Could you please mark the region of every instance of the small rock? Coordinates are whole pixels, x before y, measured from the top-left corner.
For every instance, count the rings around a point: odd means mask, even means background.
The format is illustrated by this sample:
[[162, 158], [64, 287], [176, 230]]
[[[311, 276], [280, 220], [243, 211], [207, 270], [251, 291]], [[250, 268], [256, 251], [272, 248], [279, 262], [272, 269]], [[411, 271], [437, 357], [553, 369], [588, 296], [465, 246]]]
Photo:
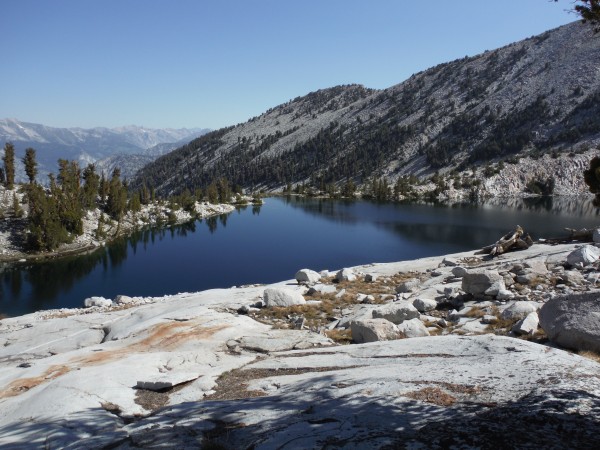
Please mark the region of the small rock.
[[400, 335], [395, 325], [389, 321], [382, 318], [376, 318], [372, 319], [369, 319], [353, 321], [350, 325], [352, 338], [355, 343], [362, 343], [398, 339]]
[[455, 287], [447, 287], [443, 289], [443, 294], [446, 299], [451, 300], [455, 298], [460, 295], [459, 289]]
[[134, 303], [135, 299], [131, 297], [124, 295], [117, 295], [114, 302], [117, 304], [129, 304]]
[[591, 272], [585, 276], [585, 279], [591, 283], [596, 284], [600, 282], [600, 273], [598, 272]]
[[336, 298], [340, 298], [344, 296], [346, 292], [346, 290], [345, 289], [341, 289], [335, 296]]
[[321, 275], [315, 271], [308, 269], [302, 269], [295, 273], [295, 278], [299, 284], [302, 283], [312, 284], [316, 283], [321, 280]]
[[250, 311], [250, 307], [247, 305], [242, 305], [241, 307], [237, 309], [237, 313], [243, 315], [247, 315]]
[[87, 308], [96, 306], [101, 307], [108, 307], [112, 306], [112, 301], [103, 297], [91, 297], [84, 300], [84, 306]]
[[415, 278], [412, 278], [402, 283], [396, 287], [396, 293], [410, 293], [415, 291], [420, 287], [421, 283], [421, 281]]
[[373, 319], [381, 318], [385, 319], [395, 324], [399, 324], [406, 320], [420, 317], [419, 311], [408, 301], [399, 301], [394, 303], [383, 306], [373, 310], [372, 315]]
[[259, 309], [264, 307], [265, 305], [264, 301], [263, 300], [259, 300], [249, 306], [256, 308], [258, 308]]
[[[357, 299], [358, 302], [365, 304], [374, 304], [375, 302], [375, 297], [372, 295], [358, 294]], [[359, 298], [360, 296], [360, 300]]]
[[441, 265], [445, 266], [450, 267], [458, 266], [460, 263], [458, 259], [450, 257], [445, 257], [442, 262]]
[[518, 334], [523, 335], [531, 335], [535, 333], [539, 325], [539, 320], [537, 312], [531, 312], [524, 318], [520, 320], [513, 326], [512, 331]]
[[537, 311], [538, 306], [535, 302], [527, 301], [519, 301], [521, 302], [516, 302], [504, 310], [501, 315], [502, 319], [512, 320], [521, 319], [526, 317], [529, 313]]
[[374, 282], [378, 279], [378, 275], [376, 274], [366, 274], [364, 279], [366, 283], [367, 282]]
[[484, 324], [493, 324], [498, 322], [498, 318], [496, 316], [489, 314], [487, 314], [482, 317], [481, 322]]
[[500, 290], [499, 290], [496, 296], [496, 299], [502, 301], [513, 299], [515, 295], [510, 291], [506, 289], [502, 289]]
[[506, 291], [506, 286], [505, 286], [503, 278], [502, 278], [498, 280], [492, 283], [492, 284], [489, 288], [484, 291], [484, 295], [486, 295], [496, 297], [499, 293], [501, 291]]
[[313, 295], [317, 293], [325, 294], [330, 293], [335, 293], [337, 290], [335, 286], [328, 284], [323, 284], [317, 283], [309, 288], [307, 292], [307, 295]]
[[397, 330], [401, 333], [407, 338], [430, 336], [430, 334], [426, 326], [417, 318], [412, 318], [414, 319], [407, 320], [403, 322], [397, 326]]
[[299, 330], [303, 329], [304, 325], [305, 327], [306, 319], [303, 317], [299, 317], [293, 322], [294, 328], [294, 329]]
[[567, 270], [569, 271], [564, 271], [564, 273], [560, 276], [564, 283], [571, 285], [578, 285], [583, 283], [584, 279], [583, 275], [578, 271], [576, 270]]
[[490, 288], [494, 283], [503, 279], [497, 271], [481, 269], [473, 269], [468, 271], [463, 277], [462, 282], [462, 290], [473, 295], [484, 294], [486, 290]]
[[433, 310], [435, 310], [437, 306], [437, 301], [433, 299], [425, 298], [416, 298], [412, 303], [415, 308], [420, 312], [425, 312]]
[[353, 270], [348, 268], [344, 268], [336, 273], [335, 279], [339, 282], [346, 281], [355, 281], [356, 279], [356, 275]]
[[454, 276], [457, 277], [461, 278], [467, 273], [467, 269], [461, 266], [456, 266], [458, 267], [453, 267], [451, 271]]

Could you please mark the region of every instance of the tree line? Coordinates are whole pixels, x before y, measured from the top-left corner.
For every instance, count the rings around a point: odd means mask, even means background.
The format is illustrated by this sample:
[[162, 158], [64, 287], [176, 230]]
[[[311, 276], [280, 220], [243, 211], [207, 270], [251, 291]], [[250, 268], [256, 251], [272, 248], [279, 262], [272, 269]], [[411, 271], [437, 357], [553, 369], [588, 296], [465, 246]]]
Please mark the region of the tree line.
[[[36, 181], [37, 173], [36, 151], [32, 148], [27, 148], [22, 161], [29, 182], [22, 187], [24, 201], [28, 206], [26, 241], [27, 248], [35, 251], [56, 249], [60, 244], [70, 242], [77, 236], [83, 234], [83, 219], [86, 212], [98, 208], [109, 217], [120, 222], [126, 211], [140, 209], [139, 192], [128, 196], [127, 183], [120, 179], [120, 169], [115, 169], [109, 179], [97, 173], [95, 164], [89, 164], [82, 170], [77, 161], [58, 159], [58, 175], [49, 174], [49, 187], [44, 187]], [[7, 142], [4, 147], [3, 169], [0, 175], [0, 180], [8, 190], [15, 189], [15, 153], [13, 144]], [[15, 191], [13, 195], [13, 204], [14, 216], [19, 217], [23, 214]], [[103, 215], [101, 215], [97, 232], [102, 235]]]

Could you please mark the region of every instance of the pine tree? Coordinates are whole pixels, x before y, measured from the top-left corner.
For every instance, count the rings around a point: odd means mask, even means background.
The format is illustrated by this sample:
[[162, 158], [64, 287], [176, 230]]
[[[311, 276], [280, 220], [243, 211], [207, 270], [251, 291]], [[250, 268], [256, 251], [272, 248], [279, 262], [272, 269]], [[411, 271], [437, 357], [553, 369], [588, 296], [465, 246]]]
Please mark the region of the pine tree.
[[[69, 235], [66, 229], [61, 222], [59, 214], [59, 208], [57, 199], [55, 195], [48, 195], [40, 185], [32, 184], [27, 191], [29, 209], [27, 243], [32, 250], [52, 250], [58, 247], [62, 243], [69, 241]], [[51, 181], [56, 191], [56, 184], [51, 176]]]
[[214, 204], [218, 203], [219, 199], [219, 194], [217, 186], [213, 181], [206, 189], [206, 195], [208, 202]]
[[29, 179], [29, 183], [31, 184], [35, 183], [35, 179], [37, 175], [38, 171], [37, 169], [36, 152], [33, 148], [27, 148], [25, 151], [25, 155], [23, 158], [23, 163], [25, 167], [25, 171]]
[[100, 176], [96, 173], [94, 164], [89, 164], [83, 171], [83, 175], [84, 183], [82, 195], [82, 204], [85, 209], [95, 209], [97, 197], [99, 193], [100, 185]]
[[14, 146], [11, 142], [6, 142], [4, 148], [5, 153], [3, 157], [5, 177], [5, 184], [8, 190], [12, 190], [14, 186], [15, 178], [15, 151]]
[[21, 207], [18, 197], [14, 191], [13, 193], [13, 208], [14, 216], [18, 218], [22, 217], [23, 215], [23, 210]]
[[59, 206], [59, 215], [61, 222], [69, 232], [79, 235], [83, 234], [83, 210], [80, 193], [81, 187], [80, 183], [81, 179], [81, 172], [77, 161], [70, 161], [59, 159], [59, 173], [57, 178], [61, 189], [58, 191], [56, 196]]
[[107, 213], [114, 219], [120, 221], [126, 209], [127, 203], [127, 191], [120, 179], [120, 169], [114, 168], [112, 176], [109, 185], [109, 190], [106, 205]]
[[135, 213], [141, 211], [141, 202], [140, 197], [141, 197], [139, 192], [134, 192], [131, 196], [130, 200], [129, 201], [129, 210]]

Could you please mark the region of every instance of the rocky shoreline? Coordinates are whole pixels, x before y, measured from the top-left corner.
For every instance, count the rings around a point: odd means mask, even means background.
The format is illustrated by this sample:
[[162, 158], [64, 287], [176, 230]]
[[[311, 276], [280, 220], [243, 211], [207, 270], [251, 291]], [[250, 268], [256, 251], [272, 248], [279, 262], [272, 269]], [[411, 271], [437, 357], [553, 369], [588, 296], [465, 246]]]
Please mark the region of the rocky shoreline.
[[593, 244], [537, 245], [493, 259], [471, 252], [395, 263], [373, 264], [332, 272], [299, 270], [294, 279], [266, 286], [253, 285], [155, 298], [116, 297], [87, 308], [44, 311], [0, 321], [0, 445], [9, 448], [203, 448], [403, 448], [492, 447], [499, 443], [512, 448], [591, 448], [600, 425], [599, 335], [597, 317], [600, 299], [598, 250]]
[[[110, 241], [147, 227], [162, 227], [166, 225], [182, 224], [194, 220], [232, 212], [236, 206], [229, 204], [213, 204], [206, 202], [195, 202], [193, 214], [181, 209], [171, 209], [168, 205], [157, 203], [143, 206], [141, 210], [137, 212], [128, 211], [119, 224], [103, 213], [104, 225], [103, 237], [98, 236], [97, 230], [99, 219], [102, 213], [99, 209], [88, 211], [83, 218], [83, 234], [75, 237], [72, 243], [62, 244], [56, 251], [31, 253], [26, 251], [23, 235], [25, 234], [27, 209], [24, 208], [25, 217], [19, 218], [12, 217], [0, 219], [0, 263], [12, 263], [18, 261], [48, 259], [88, 252], [104, 246]], [[18, 189], [10, 190], [0, 187], [0, 212], [10, 210], [13, 194], [19, 196]]]

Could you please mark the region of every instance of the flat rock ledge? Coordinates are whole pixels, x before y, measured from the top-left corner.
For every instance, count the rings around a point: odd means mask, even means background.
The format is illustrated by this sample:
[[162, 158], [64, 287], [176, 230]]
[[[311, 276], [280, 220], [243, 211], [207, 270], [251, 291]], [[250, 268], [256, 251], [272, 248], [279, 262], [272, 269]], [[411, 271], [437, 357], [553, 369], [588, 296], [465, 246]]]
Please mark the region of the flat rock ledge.
[[[46, 311], [0, 321], [0, 448], [138, 449], [143, 448], [283, 448], [492, 448], [499, 443], [508, 448], [593, 448], [600, 425], [600, 364], [594, 360], [551, 346], [512, 337], [535, 335], [537, 313], [550, 304], [542, 316], [553, 311], [551, 299], [586, 291], [590, 304], [595, 305], [594, 263], [578, 268], [562, 265], [576, 246], [537, 246], [492, 260], [474, 259], [472, 251], [448, 256], [445, 264], [442, 257], [351, 268], [360, 288], [389, 286], [391, 293], [354, 293], [350, 280], [337, 280], [331, 293], [316, 293], [320, 300], [309, 299], [301, 305], [264, 307], [265, 289], [284, 289], [297, 298], [307, 296], [308, 288], [294, 279], [271, 285], [212, 290], [76, 310]], [[338, 333], [349, 332], [352, 323], [375, 323], [384, 327], [383, 341], [338, 346], [332, 339]], [[493, 272], [488, 281], [500, 284], [471, 295], [461, 290], [463, 276], [475, 268]], [[320, 305], [335, 316], [324, 330], [306, 313]], [[423, 315], [410, 306], [415, 299], [425, 299], [438, 305]], [[416, 280], [410, 289], [395, 291], [401, 280]], [[344, 311], [329, 307], [334, 300], [344, 301]], [[494, 335], [498, 323], [505, 323], [504, 335]], [[277, 316], [271, 323], [253, 311]], [[291, 311], [304, 311], [305, 317], [290, 316]], [[329, 287], [326, 274], [318, 281]], [[410, 314], [399, 318], [398, 307]], [[517, 334], [509, 331], [520, 320]], [[504, 289], [515, 297], [500, 295]], [[382, 311], [399, 324], [391, 323]]]

